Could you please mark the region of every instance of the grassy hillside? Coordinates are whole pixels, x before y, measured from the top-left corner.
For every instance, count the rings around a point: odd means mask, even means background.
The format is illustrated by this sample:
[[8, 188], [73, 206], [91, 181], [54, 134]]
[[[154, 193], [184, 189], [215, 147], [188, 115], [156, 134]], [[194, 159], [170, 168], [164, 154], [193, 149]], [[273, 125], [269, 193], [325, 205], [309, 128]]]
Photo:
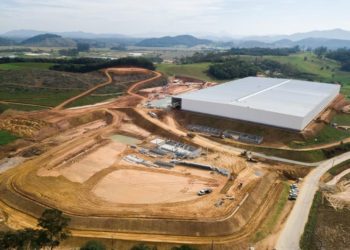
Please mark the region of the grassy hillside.
[[328, 59], [324, 58], [319, 58], [310, 52], [303, 53], [293, 54], [289, 56], [264, 56], [264, 58], [272, 59], [281, 63], [290, 64], [300, 71], [303, 72], [313, 74], [315, 75], [315, 80], [330, 82], [335, 82], [333, 81], [340, 82], [346, 84], [350, 84], [350, 72], [344, 72], [339, 70], [340, 66], [338, 62]]
[[[12, 63], [0, 64], [0, 113], [8, 109], [27, 111], [42, 109], [56, 106], [67, 99], [76, 95], [92, 87], [93, 86], [106, 80], [106, 78], [103, 74], [96, 72], [82, 74], [78, 73], [71, 73], [54, 71], [47, 69], [53, 64], [46, 63], [20, 62], [22, 63]], [[103, 98], [94, 98], [90, 100], [92, 103]]]
[[0, 145], [4, 145], [10, 143], [15, 140], [19, 138], [6, 131], [0, 130]]
[[207, 81], [217, 81], [217, 80], [207, 75], [206, 72], [208, 70], [210, 63], [198, 63], [194, 64], [185, 64], [181, 65], [173, 64], [158, 64], [156, 70], [157, 70], [163, 73], [168, 76], [175, 76], [173, 75], [185, 76], [194, 78]]
[[25, 62], [21, 63], [10, 63], [0, 64], [0, 70], [14, 70], [31, 69], [48, 69], [54, 64], [50, 63], [44, 63]]

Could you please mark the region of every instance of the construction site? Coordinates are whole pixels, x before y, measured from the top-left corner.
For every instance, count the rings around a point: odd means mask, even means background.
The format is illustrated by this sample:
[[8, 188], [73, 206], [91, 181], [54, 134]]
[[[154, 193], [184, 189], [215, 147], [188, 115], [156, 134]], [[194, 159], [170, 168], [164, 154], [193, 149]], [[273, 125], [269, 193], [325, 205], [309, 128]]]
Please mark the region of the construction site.
[[[151, 84], [163, 76], [158, 72], [135, 68], [112, 68], [104, 70], [108, 80], [62, 103], [53, 109], [29, 112], [9, 112], [1, 115], [0, 127], [25, 137], [4, 148], [1, 153], [0, 168], [0, 215], [9, 227], [17, 229], [27, 226], [35, 226], [35, 222], [45, 208], [57, 208], [71, 218], [69, 228], [75, 237], [114, 239], [136, 242], [144, 241], [174, 244], [180, 243], [197, 245], [210, 250], [214, 240], [218, 249], [241, 249], [250, 246], [253, 237], [280, 198], [284, 186], [307, 175], [309, 168], [252, 156], [243, 151], [226, 145], [225, 140], [251, 145], [274, 144], [271, 137], [234, 127], [229, 128], [199, 123], [199, 119], [190, 121], [186, 115], [170, 108], [172, 95], [204, 89], [216, 85], [191, 79], [171, 78], [166, 86], [155, 87]], [[143, 79], [137, 81], [129, 87], [124, 95], [108, 102], [68, 109], [70, 103], [110, 84], [115, 84], [119, 75], [144, 75]], [[292, 207], [292, 202], [284, 210], [277, 223], [282, 224]], [[221, 138], [222, 142], [211, 138]]]

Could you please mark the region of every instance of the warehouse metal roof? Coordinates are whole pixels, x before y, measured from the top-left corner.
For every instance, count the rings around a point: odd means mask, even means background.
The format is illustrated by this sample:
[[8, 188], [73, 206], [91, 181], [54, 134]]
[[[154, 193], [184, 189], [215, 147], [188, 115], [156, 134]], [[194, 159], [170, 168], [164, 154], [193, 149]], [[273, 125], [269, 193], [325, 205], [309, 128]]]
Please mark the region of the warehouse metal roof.
[[339, 92], [340, 86], [336, 84], [331, 84], [298, 80], [274, 78], [254, 77], [249, 77], [237, 80], [221, 84], [208, 88], [175, 96], [179, 98], [217, 103], [221, 103], [268, 111], [300, 117], [305, 116], [326, 99], [334, 95], [335, 92]]

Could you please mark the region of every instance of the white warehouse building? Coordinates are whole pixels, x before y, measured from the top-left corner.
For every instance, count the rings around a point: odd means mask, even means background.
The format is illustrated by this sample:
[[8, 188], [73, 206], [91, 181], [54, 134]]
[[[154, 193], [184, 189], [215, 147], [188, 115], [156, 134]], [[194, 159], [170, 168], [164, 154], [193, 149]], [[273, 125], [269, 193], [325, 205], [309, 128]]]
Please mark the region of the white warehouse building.
[[259, 77], [248, 77], [241, 79], [232, 81], [204, 89], [179, 95], [172, 97], [172, 105], [182, 110], [195, 112], [240, 120], [295, 130], [301, 131], [324, 110], [328, 107], [333, 100], [339, 95], [340, 85], [288, 79], [267, 78]]

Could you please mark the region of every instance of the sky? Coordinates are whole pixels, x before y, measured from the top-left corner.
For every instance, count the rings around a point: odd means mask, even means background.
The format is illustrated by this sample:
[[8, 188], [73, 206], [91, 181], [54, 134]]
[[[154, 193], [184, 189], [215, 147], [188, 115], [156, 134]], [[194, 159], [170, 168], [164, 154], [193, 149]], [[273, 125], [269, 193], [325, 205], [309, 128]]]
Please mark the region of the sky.
[[256, 35], [289, 34], [314, 30], [321, 30], [339, 28], [350, 30], [350, 0], [344, 0], [53, 0], [0, 0], [0, 33], [18, 29], [31, 29], [54, 32], [71, 31], [81, 31], [97, 33], [113, 33], [137, 36], [153, 36], [182, 34], [226, 36], [230, 37]]

